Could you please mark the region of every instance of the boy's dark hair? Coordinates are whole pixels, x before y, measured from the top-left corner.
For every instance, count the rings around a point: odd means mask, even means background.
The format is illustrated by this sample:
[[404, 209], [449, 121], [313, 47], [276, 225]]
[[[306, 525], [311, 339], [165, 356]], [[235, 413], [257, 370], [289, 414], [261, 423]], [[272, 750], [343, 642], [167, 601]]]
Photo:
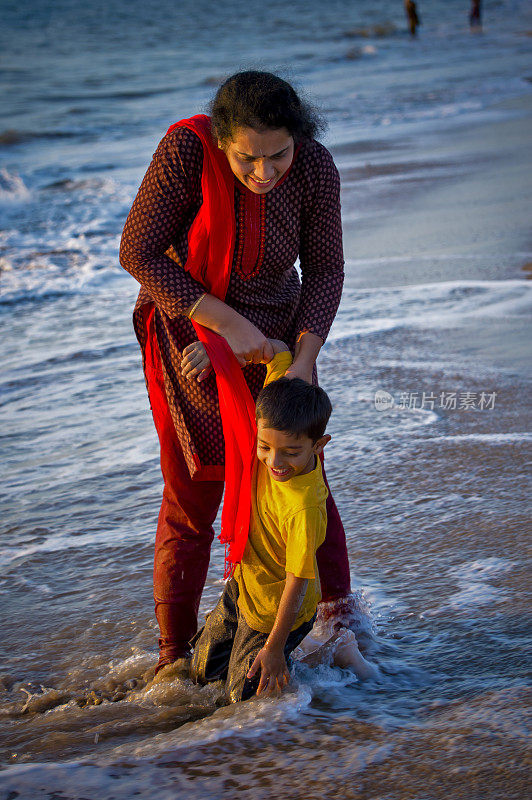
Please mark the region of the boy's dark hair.
[[289, 83], [272, 73], [259, 71], [242, 71], [231, 76], [221, 85], [210, 105], [213, 132], [220, 141], [232, 140], [235, 129], [242, 127], [250, 127], [256, 130], [286, 128], [296, 142], [314, 138], [325, 126], [320, 114], [309, 104], [301, 100], [297, 93]]
[[328, 395], [322, 388], [308, 383], [302, 379], [281, 377], [262, 388], [257, 398], [256, 405], [256, 420], [264, 419], [268, 427], [296, 436], [307, 435], [314, 443], [323, 436], [332, 411], [332, 406]]

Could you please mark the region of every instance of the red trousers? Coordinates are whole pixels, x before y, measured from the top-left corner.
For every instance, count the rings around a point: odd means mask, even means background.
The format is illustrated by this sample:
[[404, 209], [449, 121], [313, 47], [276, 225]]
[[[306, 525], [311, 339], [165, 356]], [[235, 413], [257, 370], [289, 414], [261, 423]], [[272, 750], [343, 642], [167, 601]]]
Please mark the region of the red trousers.
[[[188, 654], [190, 649], [188, 643], [197, 631], [197, 614], [209, 564], [210, 550], [214, 535], [213, 526], [222, 498], [224, 481], [192, 481], [185, 461], [168, 406], [159, 351], [151, 313], [147, 319], [146, 374], [151, 408], [160, 443], [160, 456], [164, 487], [156, 534], [154, 564], [154, 590], [155, 612], [160, 631], [159, 645], [160, 655], [158, 668]], [[345, 532], [323, 468], [323, 476], [329, 491], [327, 502], [327, 525], [325, 541], [317, 551], [317, 557], [323, 602], [347, 597], [350, 593], [350, 579]]]

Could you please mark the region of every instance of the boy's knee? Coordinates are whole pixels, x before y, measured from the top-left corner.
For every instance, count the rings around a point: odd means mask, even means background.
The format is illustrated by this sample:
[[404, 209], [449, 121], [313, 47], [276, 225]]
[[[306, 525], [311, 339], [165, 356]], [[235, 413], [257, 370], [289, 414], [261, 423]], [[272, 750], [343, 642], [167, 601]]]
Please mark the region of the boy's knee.
[[193, 653], [190, 665], [190, 677], [193, 682], [202, 685], [208, 684], [207, 683], [214, 678], [208, 674], [208, 662], [207, 653], [201, 648], [197, 647]]
[[228, 684], [226, 692], [228, 700], [232, 703], [248, 700], [256, 694], [259, 683], [259, 678], [248, 679], [244, 677], [238, 679], [235, 681]]
[[202, 636], [195, 646], [191, 661], [190, 676], [194, 682], [202, 685], [219, 680], [226, 680], [231, 651], [231, 642], [221, 641], [223, 642], [214, 641], [207, 636]]
[[254, 660], [255, 655], [251, 655], [247, 659], [245, 658], [236, 662], [228, 674], [226, 688], [226, 693], [228, 700], [232, 703], [248, 700], [256, 694], [260, 680], [260, 673], [255, 675], [252, 679], [247, 678], [247, 674]]

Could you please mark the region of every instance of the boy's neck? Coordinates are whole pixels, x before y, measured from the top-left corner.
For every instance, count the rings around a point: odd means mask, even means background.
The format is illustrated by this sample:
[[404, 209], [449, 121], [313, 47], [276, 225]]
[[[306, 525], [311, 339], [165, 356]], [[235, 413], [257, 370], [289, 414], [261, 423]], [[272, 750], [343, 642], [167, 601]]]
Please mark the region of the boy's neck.
[[318, 456], [314, 453], [313, 456], [312, 463], [311, 467], [305, 472], [301, 474], [307, 474], [311, 472], [313, 472], [317, 465], [317, 460], [316, 460]]

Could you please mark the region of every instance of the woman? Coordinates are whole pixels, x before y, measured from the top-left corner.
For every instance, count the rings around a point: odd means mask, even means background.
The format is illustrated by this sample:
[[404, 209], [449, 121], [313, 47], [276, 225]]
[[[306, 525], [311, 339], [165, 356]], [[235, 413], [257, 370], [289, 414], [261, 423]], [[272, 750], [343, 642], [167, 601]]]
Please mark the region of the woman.
[[[192, 375], [195, 363], [185, 348], [198, 338], [191, 320], [223, 337], [236, 357], [254, 399], [264, 383], [265, 365], [274, 355], [268, 338], [285, 340], [295, 356], [288, 374], [317, 384], [316, 359], [337, 311], [343, 283], [343, 261], [338, 172], [328, 151], [314, 139], [319, 121], [290, 85], [271, 73], [248, 71], [235, 74], [220, 87], [211, 106], [211, 118], [197, 116], [171, 127], [157, 148], [125, 224], [120, 251], [120, 264], [142, 284], [132, 319], [142, 351], [148, 393], [160, 442], [164, 488], [155, 544], [154, 575], [155, 611], [160, 630], [158, 669], [190, 654], [188, 643], [196, 631], [198, 607], [207, 573], [215, 519], [224, 489], [224, 442], [215, 374]], [[317, 553], [324, 607], [344, 616], [352, 607], [345, 535], [332, 495], [327, 500], [328, 523], [326, 540]], [[209, 291], [200, 269], [191, 267], [199, 250], [198, 227], [202, 230], [202, 214], [222, 238], [232, 225], [234, 236], [229, 245], [228, 280], [222, 293]], [[217, 204], [219, 197], [207, 175], [208, 166], [217, 161], [230, 185], [230, 202], [223, 213]], [[294, 265], [299, 254], [302, 284]]]

